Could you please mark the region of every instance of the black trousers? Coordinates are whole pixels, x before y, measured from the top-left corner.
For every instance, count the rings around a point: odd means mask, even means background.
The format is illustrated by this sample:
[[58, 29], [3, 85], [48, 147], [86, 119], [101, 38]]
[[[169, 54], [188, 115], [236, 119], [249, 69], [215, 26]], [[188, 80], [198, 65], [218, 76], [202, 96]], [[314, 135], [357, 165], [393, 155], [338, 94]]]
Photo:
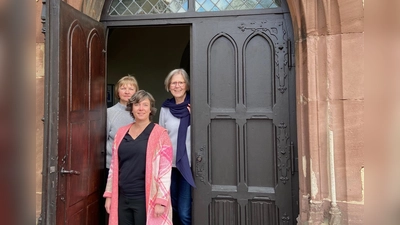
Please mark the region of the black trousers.
[[118, 207], [118, 219], [119, 225], [146, 225], [146, 209], [145, 198], [139, 199], [131, 199], [127, 198], [120, 193], [119, 192]]

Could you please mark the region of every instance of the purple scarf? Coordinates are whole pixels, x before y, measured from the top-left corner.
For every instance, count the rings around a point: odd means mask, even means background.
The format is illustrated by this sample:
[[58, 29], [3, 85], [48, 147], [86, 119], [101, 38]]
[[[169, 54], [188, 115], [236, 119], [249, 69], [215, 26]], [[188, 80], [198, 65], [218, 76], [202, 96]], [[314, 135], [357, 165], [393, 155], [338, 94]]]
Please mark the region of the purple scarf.
[[173, 116], [180, 119], [180, 124], [178, 130], [177, 146], [176, 161], [176, 166], [177, 168], [185, 179], [192, 187], [196, 187], [192, 174], [188, 158], [186, 146], [187, 129], [190, 124], [190, 114], [187, 108], [188, 104], [190, 104], [190, 96], [187, 91], [184, 102], [176, 105], [175, 98], [171, 98], [166, 100], [162, 105], [162, 107], [168, 108]]

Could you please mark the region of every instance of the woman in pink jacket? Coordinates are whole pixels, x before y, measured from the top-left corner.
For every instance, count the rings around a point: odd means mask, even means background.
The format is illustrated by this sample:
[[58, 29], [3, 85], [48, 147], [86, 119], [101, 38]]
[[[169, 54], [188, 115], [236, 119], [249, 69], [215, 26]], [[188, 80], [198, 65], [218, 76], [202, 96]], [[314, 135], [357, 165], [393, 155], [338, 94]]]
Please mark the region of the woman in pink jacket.
[[151, 94], [145, 91], [141, 90], [133, 95], [129, 101], [127, 108], [131, 113], [135, 121], [131, 124], [121, 127], [115, 136], [114, 143], [112, 150], [112, 159], [105, 192], [103, 196], [106, 198], [105, 208], [109, 215], [109, 225], [172, 225], [172, 213], [170, 197], [171, 172], [172, 162], [172, 145], [166, 129], [156, 124], [151, 122], [152, 117], [156, 112], [155, 101]]

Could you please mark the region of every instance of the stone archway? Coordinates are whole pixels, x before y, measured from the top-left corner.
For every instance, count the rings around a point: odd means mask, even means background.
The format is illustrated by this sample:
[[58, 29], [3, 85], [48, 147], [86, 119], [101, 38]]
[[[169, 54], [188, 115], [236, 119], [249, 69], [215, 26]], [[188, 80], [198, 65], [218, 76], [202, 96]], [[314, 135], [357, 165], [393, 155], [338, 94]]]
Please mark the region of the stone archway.
[[[291, 14], [296, 44], [296, 87], [299, 169], [299, 176], [300, 186], [299, 195], [300, 213], [298, 219], [298, 224], [322, 224], [330, 219], [329, 212], [345, 224], [363, 224], [363, 210], [364, 206], [363, 177], [364, 171], [362, 129], [364, 109], [363, 74], [364, 35], [363, 18], [364, 11], [363, 0], [335, 0], [331, 1], [287, 0]], [[95, 1], [91, 0], [66, 0], [64, 1], [88, 15], [98, 20], [102, 11], [104, 0]], [[42, 46], [43, 39], [37, 38], [37, 45], [41, 49], [39, 56], [44, 53]], [[334, 153], [333, 168], [329, 166], [329, 157]], [[43, 71], [44, 65], [37, 65], [37, 71]], [[338, 207], [332, 207], [331, 202], [336, 200]], [[40, 21], [37, 27], [41, 27]], [[39, 29], [37, 36], [41, 34]], [[35, 16], [40, 17], [40, 13]]]
[[297, 112], [299, 172], [300, 188], [300, 214], [298, 218], [298, 224], [320, 224], [324, 223], [335, 224], [363, 224], [363, 209], [364, 205], [363, 180], [364, 164], [362, 154], [362, 133], [364, 96], [363, 91], [363, 57], [364, 51], [363, 2], [354, 0], [350, 1], [304, 1], [287, 0], [291, 13], [296, 44], [296, 90]]

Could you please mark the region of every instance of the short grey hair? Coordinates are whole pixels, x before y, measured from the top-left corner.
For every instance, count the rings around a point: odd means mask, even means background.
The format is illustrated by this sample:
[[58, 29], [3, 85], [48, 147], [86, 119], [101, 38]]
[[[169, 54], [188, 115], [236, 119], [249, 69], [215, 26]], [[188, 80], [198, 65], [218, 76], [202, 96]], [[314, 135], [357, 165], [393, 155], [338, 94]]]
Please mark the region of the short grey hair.
[[164, 83], [166, 91], [169, 92], [169, 89], [171, 82], [172, 77], [177, 74], [181, 74], [182, 75], [186, 85], [186, 91], [189, 91], [190, 89], [190, 82], [189, 77], [187, 73], [184, 69], [180, 68], [179, 69], [175, 69], [170, 72], [165, 79]]

